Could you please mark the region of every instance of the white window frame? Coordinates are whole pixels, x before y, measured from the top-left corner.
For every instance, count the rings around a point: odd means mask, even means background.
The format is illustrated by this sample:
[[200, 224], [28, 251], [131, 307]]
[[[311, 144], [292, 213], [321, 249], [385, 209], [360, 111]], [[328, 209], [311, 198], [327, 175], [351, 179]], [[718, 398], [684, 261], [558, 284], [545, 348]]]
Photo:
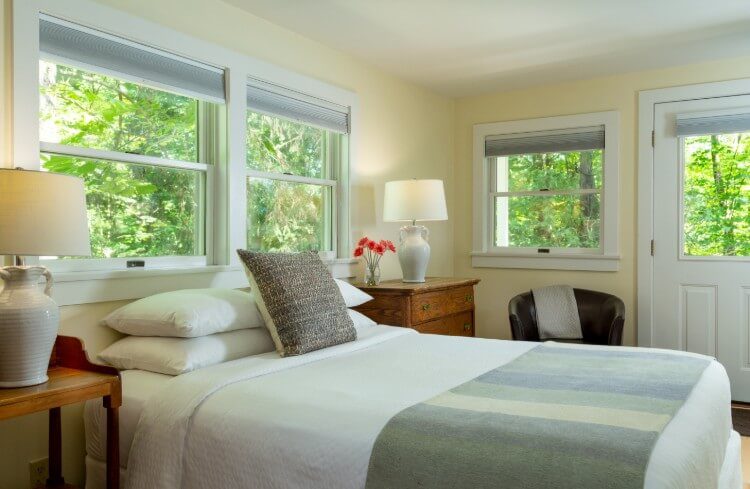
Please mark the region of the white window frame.
[[[619, 111], [614, 111], [480, 124], [475, 125], [473, 131], [473, 149], [474, 193], [472, 266], [478, 268], [517, 268], [604, 271], [617, 271], [619, 267], [618, 223], [619, 163]], [[496, 192], [494, 188], [495, 170], [490, 158], [485, 157], [485, 142], [488, 137], [523, 133], [587, 128], [594, 126], [603, 126], [605, 131], [605, 147], [603, 151], [603, 171], [600, 195], [600, 246], [598, 250], [575, 248], [546, 248], [550, 252], [541, 253], [535, 248], [497, 247], [494, 242], [494, 200], [496, 196], [510, 194], [506, 192]], [[523, 192], [510, 192], [514, 195], [552, 195], [548, 192], [530, 190]], [[574, 191], [577, 195], [586, 191]], [[559, 190], [555, 194], [567, 193]]]
[[[249, 77], [259, 78], [349, 108], [352, 128], [348, 140], [350, 166], [357, 161], [359, 114], [359, 101], [355, 93], [168, 28], [89, 0], [18, 0], [13, 2], [12, 16], [13, 56], [12, 165], [38, 171], [40, 167], [40, 152], [45, 151], [39, 139], [39, 16], [44, 14], [109, 33], [191, 59], [224, 68], [226, 81], [226, 118], [221, 136], [227, 140], [223, 148], [216, 148], [219, 162], [212, 166], [210, 214], [206, 214], [206, 261], [201, 263], [171, 263], [169, 258], [146, 258], [148, 264], [142, 269], [94, 270], [85, 268], [83, 259], [76, 271], [55, 273], [54, 298], [62, 305], [140, 298], [150, 294], [183, 288], [212, 287], [247, 287], [247, 280], [235, 250], [246, 247], [246, 85]], [[346, 184], [340, 183], [337, 194], [337, 256], [327, 261], [334, 277], [354, 277], [356, 262], [349, 257], [351, 249], [349, 199], [350, 190], [347, 177]], [[342, 170], [348, 175], [348, 167]]]

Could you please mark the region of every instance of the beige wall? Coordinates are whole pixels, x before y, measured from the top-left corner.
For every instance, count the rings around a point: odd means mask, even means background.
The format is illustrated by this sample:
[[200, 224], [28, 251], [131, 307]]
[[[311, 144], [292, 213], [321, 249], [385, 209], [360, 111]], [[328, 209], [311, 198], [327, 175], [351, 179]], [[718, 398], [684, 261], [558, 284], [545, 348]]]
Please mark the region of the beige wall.
[[[278, 27], [217, 0], [133, 0], [126, 2], [115, 0], [102, 0], [101, 2], [178, 30], [192, 32], [194, 36], [317, 78], [356, 92], [360, 100], [359, 151], [357, 160], [352, 162], [352, 232], [355, 237], [366, 234], [379, 238], [397, 239], [399, 224], [384, 224], [381, 219], [383, 184], [386, 180], [408, 178], [440, 178], [446, 181], [449, 207], [452, 203], [451, 190], [454, 126], [454, 101], [398, 79], [350, 57]], [[45, 456], [46, 444], [45, 415], [38, 415], [16, 420], [0, 421], [0, 489], [19, 489], [28, 487], [28, 462]], [[3, 30], [0, 49], [0, 66], [4, 67], [0, 81], [0, 157], [4, 163], [10, 161], [8, 112], [10, 92], [8, 59], [10, 46], [9, 18], [10, 0], [0, 0]], [[65, 472], [69, 482], [80, 483], [83, 479], [83, 435], [80, 405], [64, 409]], [[88, 334], [99, 319], [119, 304], [64, 307], [61, 330], [66, 334]], [[452, 221], [431, 225], [434, 258], [428, 271], [434, 275], [451, 275], [453, 266]], [[388, 278], [400, 275], [397, 258], [393, 255], [383, 260], [383, 276]]]
[[[624, 299], [627, 313], [624, 343], [635, 344], [635, 315], [636, 259], [635, 255], [637, 152], [637, 107], [638, 91], [673, 86], [750, 77], [750, 57], [653, 71], [640, 72], [516, 91], [459, 99], [456, 106], [456, 158], [454, 174], [454, 270], [457, 275], [478, 277], [482, 279], [477, 292], [478, 321], [477, 334], [484, 337], [510, 338], [507, 310], [508, 301], [515, 295], [532, 287], [559, 283], [611, 292]], [[481, 123], [582, 113], [607, 110], [620, 110], [620, 200], [619, 219], [620, 271], [615, 273], [471, 268], [469, 253], [472, 248], [472, 125]]]

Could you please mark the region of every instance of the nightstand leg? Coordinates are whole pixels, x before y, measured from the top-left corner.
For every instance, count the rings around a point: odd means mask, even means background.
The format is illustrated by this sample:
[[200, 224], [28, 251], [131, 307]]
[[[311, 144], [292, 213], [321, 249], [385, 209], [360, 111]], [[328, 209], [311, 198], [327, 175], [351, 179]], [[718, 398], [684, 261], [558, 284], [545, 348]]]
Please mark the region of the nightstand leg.
[[104, 400], [104, 405], [107, 411], [107, 452], [106, 456], [107, 460], [106, 474], [107, 480], [107, 489], [119, 489], [120, 462], [119, 457], [119, 408], [112, 405], [111, 399], [108, 395]]
[[57, 407], [49, 410], [49, 442], [48, 446], [49, 462], [49, 477], [46, 484], [50, 486], [55, 486], [64, 484], [64, 479], [62, 476], [62, 458], [61, 435], [61, 408]]

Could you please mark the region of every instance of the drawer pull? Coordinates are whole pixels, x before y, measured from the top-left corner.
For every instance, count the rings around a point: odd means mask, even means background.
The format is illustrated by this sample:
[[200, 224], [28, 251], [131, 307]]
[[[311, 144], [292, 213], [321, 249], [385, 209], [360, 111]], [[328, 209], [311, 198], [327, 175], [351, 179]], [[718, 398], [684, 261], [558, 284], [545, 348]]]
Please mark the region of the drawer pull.
[[463, 325], [464, 331], [469, 332], [471, 329], [471, 325], [470, 323], [466, 323]]
[[471, 303], [473, 300], [473, 295], [471, 294], [467, 294], [465, 297], [465, 301]]
[[430, 310], [431, 306], [431, 304], [427, 303], [423, 304], [422, 304], [421, 308], [423, 311], [427, 311]]

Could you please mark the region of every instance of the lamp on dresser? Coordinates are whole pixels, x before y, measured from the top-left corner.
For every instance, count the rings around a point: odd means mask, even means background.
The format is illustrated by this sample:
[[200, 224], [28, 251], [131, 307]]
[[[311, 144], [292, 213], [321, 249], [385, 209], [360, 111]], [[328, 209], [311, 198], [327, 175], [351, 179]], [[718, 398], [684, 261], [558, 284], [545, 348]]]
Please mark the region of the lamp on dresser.
[[[17, 169], [0, 169], [0, 255], [14, 255], [14, 265], [0, 268], [0, 278], [5, 282], [0, 297], [0, 388], [19, 387], [39, 384], [47, 381], [47, 369], [59, 324], [59, 308], [50, 296], [52, 281], [51, 273], [45, 266], [26, 266], [24, 256], [86, 256], [90, 254], [90, 246], [83, 180], [79, 178], [46, 172]], [[43, 293], [38, 287], [42, 276], [47, 280]]]
[[442, 180], [414, 180], [393, 181], [385, 183], [383, 220], [387, 222], [404, 221], [410, 221], [411, 225], [405, 225], [400, 230], [400, 246], [398, 250], [398, 256], [402, 271], [403, 282], [420, 283], [425, 282], [425, 276], [430, 255], [430, 247], [428, 243], [429, 233], [425, 226], [417, 225], [417, 221], [436, 221], [448, 219], [443, 183]]

